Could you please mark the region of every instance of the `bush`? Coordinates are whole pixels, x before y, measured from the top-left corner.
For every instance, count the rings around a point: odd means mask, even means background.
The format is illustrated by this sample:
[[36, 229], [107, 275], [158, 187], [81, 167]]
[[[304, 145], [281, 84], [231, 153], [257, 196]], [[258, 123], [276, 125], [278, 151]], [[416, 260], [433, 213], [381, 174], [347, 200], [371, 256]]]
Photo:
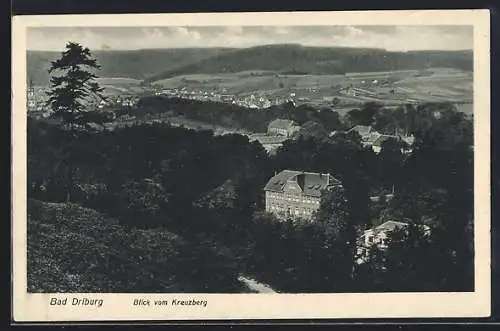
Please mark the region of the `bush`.
[[199, 247], [161, 228], [150, 230], [126, 229], [115, 220], [107, 218], [95, 211], [74, 204], [48, 203], [30, 200], [28, 208], [28, 292], [237, 292], [241, 291], [236, 278], [236, 273], [229, 262], [205, 247]]

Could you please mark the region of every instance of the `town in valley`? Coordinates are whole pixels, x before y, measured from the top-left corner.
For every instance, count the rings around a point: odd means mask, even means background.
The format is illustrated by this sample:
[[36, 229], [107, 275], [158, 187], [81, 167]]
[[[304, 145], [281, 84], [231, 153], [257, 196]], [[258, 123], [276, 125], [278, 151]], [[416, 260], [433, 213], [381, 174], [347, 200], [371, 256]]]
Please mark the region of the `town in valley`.
[[[58, 49], [27, 49], [28, 177], [28, 288], [29, 292], [242, 293], [317, 293], [340, 292], [471, 291], [474, 283], [473, 210], [473, 69], [472, 44], [467, 42], [473, 27], [462, 26], [453, 31], [435, 26], [433, 33], [464, 41], [461, 49], [392, 50], [336, 45], [308, 45], [272, 41], [274, 28], [266, 28], [261, 44], [229, 47], [169, 47], [114, 50], [109, 36], [120, 35], [120, 28], [88, 28], [90, 33], [108, 42], [107, 47], [69, 40]], [[184, 28], [209, 39], [223, 28]], [[397, 26], [391, 31], [354, 27], [363, 33], [391, 36], [392, 31], [408, 31]], [[51, 39], [52, 30], [41, 28], [32, 35], [41, 36]], [[86, 60], [71, 67], [72, 54], [79, 54]], [[290, 27], [288, 33], [306, 34], [306, 28]], [[77, 71], [93, 73], [70, 76]], [[168, 27], [161, 31], [168, 40]], [[248, 29], [254, 37], [258, 28]]]

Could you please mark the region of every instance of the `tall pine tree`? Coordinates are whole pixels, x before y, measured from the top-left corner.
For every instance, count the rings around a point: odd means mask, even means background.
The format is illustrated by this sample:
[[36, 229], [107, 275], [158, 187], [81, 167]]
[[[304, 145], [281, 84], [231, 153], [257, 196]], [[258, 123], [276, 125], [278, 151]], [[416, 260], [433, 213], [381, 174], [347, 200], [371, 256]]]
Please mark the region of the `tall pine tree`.
[[94, 104], [104, 99], [102, 94], [103, 90], [96, 81], [97, 76], [92, 72], [101, 68], [92, 57], [89, 49], [73, 42], [67, 42], [66, 49], [57, 60], [52, 61], [48, 72], [53, 75], [50, 80], [50, 89], [47, 93], [49, 97], [47, 103], [51, 108], [54, 113], [53, 117], [61, 119], [62, 126], [74, 134], [75, 130], [88, 128], [88, 123], [95, 122], [93, 117]]
[[103, 90], [96, 81], [97, 76], [92, 72], [101, 68], [92, 57], [89, 49], [73, 42], [68, 42], [60, 57], [52, 62], [48, 71], [51, 75], [47, 104], [53, 111], [52, 117], [60, 120], [60, 125], [64, 133], [63, 141], [64, 151], [60, 161], [65, 164], [66, 172], [66, 200], [70, 202], [74, 184], [74, 164], [73, 159], [75, 142], [79, 134], [92, 128], [91, 123], [102, 124], [105, 118], [94, 111], [95, 103], [104, 99], [102, 94]]

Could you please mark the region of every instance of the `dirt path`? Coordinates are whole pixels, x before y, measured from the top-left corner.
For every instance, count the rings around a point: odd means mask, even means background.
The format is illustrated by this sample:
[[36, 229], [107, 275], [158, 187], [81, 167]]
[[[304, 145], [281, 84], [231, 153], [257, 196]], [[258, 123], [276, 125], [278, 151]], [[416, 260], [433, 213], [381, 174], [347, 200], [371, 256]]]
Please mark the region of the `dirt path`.
[[257, 293], [277, 293], [277, 292], [267, 285], [259, 282], [257, 281], [244, 276], [240, 276], [239, 275], [238, 280], [243, 283], [251, 290]]

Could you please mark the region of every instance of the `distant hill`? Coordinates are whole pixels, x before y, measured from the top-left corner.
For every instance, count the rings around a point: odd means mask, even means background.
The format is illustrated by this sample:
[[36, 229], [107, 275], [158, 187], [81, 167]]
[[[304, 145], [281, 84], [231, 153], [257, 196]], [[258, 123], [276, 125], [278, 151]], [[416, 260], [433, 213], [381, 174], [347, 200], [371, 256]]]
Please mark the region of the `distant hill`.
[[[313, 47], [290, 44], [281, 44], [277, 45], [266, 45], [240, 49], [230, 48], [193, 48], [171, 49], [149, 49], [129, 51], [94, 51], [93, 54], [102, 68], [99, 77], [119, 77], [132, 78], [152, 82], [180, 75], [195, 74], [234, 73], [245, 71], [268, 71], [286, 74], [343, 74], [347, 72], [361, 72], [424, 69], [430, 67], [445, 67], [471, 71], [473, 67], [473, 51], [432, 51], [390, 52], [380, 49], [353, 48]], [[27, 51], [28, 78], [38, 85], [45, 85], [49, 82], [47, 70], [51, 61], [59, 56], [59, 52]]]
[[146, 81], [151, 82], [179, 75], [201, 73], [207, 74], [224, 73], [231, 73], [254, 70], [262, 70], [288, 74], [343, 74], [347, 72], [361, 72], [423, 69], [431, 67], [446, 67], [464, 70], [473, 70], [473, 57], [472, 51], [424, 51], [402, 52], [391, 52], [380, 49], [348, 48], [313, 47], [290, 44], [281, 44], [279, 45], [267, 45], [229, 51], [180, 67], [167, 69], [160, 73], [148, 77]]
[[[233, 49], [228, 48], [187, 48], [183, 49], [152, 49], [121, 51], [92, 51], [93, 55], [101, 66], [99, 77], [121, 77], [139, 79], [141, 80], [147, 77], [167, 70], [171, 70], [208, 58], [221, 55]], [[57, 58], [61, 52], [35, 51], [27, 51], [27, 67], [28, 79], [32, 79], [33, 83], [37, 85], [46, 85], [49, 81], [49, 77], [47, 72], [51, 61]]]

